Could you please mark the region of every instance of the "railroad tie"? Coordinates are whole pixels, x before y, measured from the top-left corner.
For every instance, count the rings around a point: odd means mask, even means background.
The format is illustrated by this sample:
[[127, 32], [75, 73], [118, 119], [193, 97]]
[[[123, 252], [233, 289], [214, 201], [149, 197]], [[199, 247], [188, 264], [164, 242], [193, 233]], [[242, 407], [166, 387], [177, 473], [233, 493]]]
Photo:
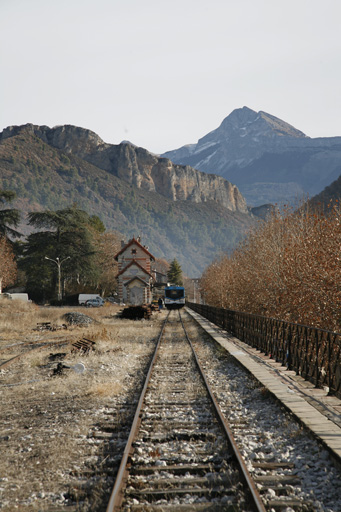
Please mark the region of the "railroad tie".
[[73, 343], [72, 344], [72, 348], [73, 347], [71, 351], [72, 352], [80, 351], [81, 352], [85, 355], [89, 353], [90, 351], [95, 349], [95, 347], [96, 343], [92, 340], [91, 340], [84, 338], [82, 339], [77, 341]]

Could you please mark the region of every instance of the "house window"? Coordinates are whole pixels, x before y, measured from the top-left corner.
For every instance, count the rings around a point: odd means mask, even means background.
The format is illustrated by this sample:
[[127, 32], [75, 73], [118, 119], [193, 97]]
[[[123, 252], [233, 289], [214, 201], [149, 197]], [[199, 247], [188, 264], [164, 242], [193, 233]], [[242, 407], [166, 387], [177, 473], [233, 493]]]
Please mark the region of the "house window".
[[131, 252], [132, 255], [136, 255], [137, 254], [137, 250], [136, 249], [132, 249]]

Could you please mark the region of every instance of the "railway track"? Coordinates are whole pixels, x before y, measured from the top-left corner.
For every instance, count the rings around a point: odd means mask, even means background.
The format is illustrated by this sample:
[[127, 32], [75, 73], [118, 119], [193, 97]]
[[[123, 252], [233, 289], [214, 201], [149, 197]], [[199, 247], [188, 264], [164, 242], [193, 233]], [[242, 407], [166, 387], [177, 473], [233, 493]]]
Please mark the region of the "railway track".
[[108, 506], [107, 512], [120, 510], [131, 511], [160, 511], [167, 507], [167, 511], [201, 511], [205, 510], [220, 511], [226, 510], [265, 511], [262, 500], [240, 454], [230, 431], [210, 390], [178, 312], [173, 311], [167, 318], [163, 327], [139, 402], [132, 427]]
[[[243, 469], [239, 469], [222, 421], [215, 412], [180, 322], [177, 312], [172, 312], [163, 332], [150, 374], [149, 388], [144, 382], [156, 343], [164, 311], [150, 336], [150, 326], [144, 322], [136, 327], [136, 339], [145, 329], [144, 338], [127, 350], [121, 350], [112, 358], [112, 344], [100, 345], [88, 365], [105, 382], [112, 373], [120, 371], [119, 381], [128, 384], [123, 393], [100, 399], [82, 392], [92, 383], [90, 372], [74, 379], [73, 394], [55, 393], [55, 385], [68, 382], [68, 375], [60, 379], [49, 379], [48, 353], [39, 362], [38, 373], [49, 391], [41, 394], [39, 385], [29, 384], [26, 395], [17, 400], [10, 387], [0, 388], [7, 399], [7, 409], [2, 402], [1, 448], [14, 453], [23, 476], [8, 469], [8, 483], [2, 483], [8, 505], [18, 501], [19, 490], [12, 490], [12, 486], [32, 475], [36, 478], [33, 488], [20, 494], [19, 503], [34, 503], [40, 509], [77, 511], [162, 511], [247, 511], [256, 510], [251, 491], [246, 490]], [[260, 510], [289, 512], [335, 512], [341, 509], [341, 492], [337, 489], [341, 474], [328, 460], [328, 454], [277, 405], [252, 376], [248, 374], [195, 323], [187, 312], [182, 312], [183, 320], [211, 388], [232, 432], [264, 504]], [[60, 448], [60, 440], [68, 438], [70, 455]], [[58, 460], [58, 482], [55, 475], [47, 482], [46, 475], [53, 475], [54, 460]], [[135, 416], [134, 427], [129, 434], [138, 400], [140, 408]], [[25, 354], [30, 344], [24, 344]]]
[[[233, 359], [209, 341], [207, 344], [196, 341], [194, 345], [215, 396], [224, 415], [228, 419], [231, 430], [251, 474], [264, 501], [266, 508], [272, 510], [309, 511], [318, 510], [313, 501], [314, 492], [309, 483], [311, 476], [307, 473], [315, 466], [308, 453], [303, 458], [300, 444], [304, 443], [308, 452], [318, 453], [318, 444], [313, 442], [307, 431], [301, 428], [269, 393], [257, 383], [255, 379], [234, 363]], [[320, 447], [321, 457], [327, 456]]]

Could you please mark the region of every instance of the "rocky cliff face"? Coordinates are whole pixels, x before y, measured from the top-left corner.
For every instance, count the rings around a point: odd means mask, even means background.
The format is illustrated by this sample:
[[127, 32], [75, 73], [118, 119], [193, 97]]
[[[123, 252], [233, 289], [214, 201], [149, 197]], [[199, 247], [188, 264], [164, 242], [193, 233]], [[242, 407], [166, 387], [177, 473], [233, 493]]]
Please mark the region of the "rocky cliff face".
[[341, 137], [311, 139], [289, 124], [265, 112], [256, 112], [246, 107], [234, 111], [223, 121], [219, 127], [203, 137], [195, 144], [188, 145], [161, 155], [179, 164], [189, 165], [205, 172], [213, 172], [236, 184], [251, 205], [292, 201], [305, 194], [313, 195], [319, 192], [341, 174]]
[[167, 158], [160, 158], [143, 149], [128, 143], [117, 145], [106, 144], [93, 132], [81, 128], [68, 125], [51, 129], [45, 126], [26, 125], [21, 127], [9, 127], [0, 134], [0, 140], [16, 135], [22, 130], [27, 130], [52, 146], [83, 159], [104, 170], [120, 178], [138, 188], [158, 193], [175, 201], [180, 200], [192, 201], [197, 203], [211, 201], [216, 201], [231, 211], [248, 212], [246, 202], [236, 186], [219, 176], [198, 171], [189, 166], [177, 165]]
[[236, 187], [221, 177], [214, 175], [209, 175], [196, 170], [189, 166], [183, 166], [172, 163], [169, 159], [159, 158], [142, 148], [138, 148], [125, 143], [117, 146], [112, 146], [103, 151], [91, 156], [92, 163], [111, 172], [135, 186], [150, 191], [154, 191], [175, 201], [180, 200], [188, 200], [198, 203], [212, 200], [220, 203], [229, 210], [247, 212], [245, 200]]

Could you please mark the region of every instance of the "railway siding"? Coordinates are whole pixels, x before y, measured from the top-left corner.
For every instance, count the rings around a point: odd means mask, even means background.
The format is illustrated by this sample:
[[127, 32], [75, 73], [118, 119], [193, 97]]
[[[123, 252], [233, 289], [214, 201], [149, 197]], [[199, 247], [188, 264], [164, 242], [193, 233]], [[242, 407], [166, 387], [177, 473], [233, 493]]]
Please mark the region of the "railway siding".
[[[245, 368], [271, 393], [289, 410], [293, 413], [295, 417], [314, 433], [314, 434], [341, 463], [341, 427], [337, 424], [340, 420], [341, 401], [334, 397], [329, 398], [324, 390], [316, 390], [313, 386], [302, 380], [301, 384], [292, 376], [296, 373], [288, 371], [268, 358], [259, 356], [257, 352], [244, 343], [227, 333], [223, 333], [221, 329], [194, 311], [187, 309], [188, 313], [194, 318], [205, 331]], [[320, 412], [313, 404], [316, 403], [324, 413]], [[334, 423], [330, 418], [336, 419]]]

